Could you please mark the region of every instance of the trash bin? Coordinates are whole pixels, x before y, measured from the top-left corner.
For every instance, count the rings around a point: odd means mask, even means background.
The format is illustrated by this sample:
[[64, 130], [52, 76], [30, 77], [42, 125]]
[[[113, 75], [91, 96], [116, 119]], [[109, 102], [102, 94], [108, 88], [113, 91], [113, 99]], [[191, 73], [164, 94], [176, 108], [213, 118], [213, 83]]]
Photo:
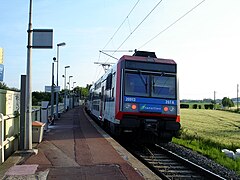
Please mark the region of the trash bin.
[[45, 125], [46, 124], [38, 121], [34, 121], [33, 123], [32, 121], [32, 142], [36, 143], [40, 143], [42, 141], [43, 135], [43, 129]]

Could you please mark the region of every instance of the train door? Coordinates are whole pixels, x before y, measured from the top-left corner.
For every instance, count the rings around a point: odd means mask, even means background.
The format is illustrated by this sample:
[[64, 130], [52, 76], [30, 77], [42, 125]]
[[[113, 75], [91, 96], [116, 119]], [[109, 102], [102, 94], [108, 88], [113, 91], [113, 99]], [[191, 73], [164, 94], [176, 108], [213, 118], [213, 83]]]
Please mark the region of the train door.
[[105, 108], [104, 109], [105, 103], [105, 97], [104, 92], [105, 94], [104, 90], [104, 86], [102, 86], [101, 93], [101, 100], [100, 113], [100, 120], [104, 121], [102, 120], [104, 120], [103, 117], [103, 112]]

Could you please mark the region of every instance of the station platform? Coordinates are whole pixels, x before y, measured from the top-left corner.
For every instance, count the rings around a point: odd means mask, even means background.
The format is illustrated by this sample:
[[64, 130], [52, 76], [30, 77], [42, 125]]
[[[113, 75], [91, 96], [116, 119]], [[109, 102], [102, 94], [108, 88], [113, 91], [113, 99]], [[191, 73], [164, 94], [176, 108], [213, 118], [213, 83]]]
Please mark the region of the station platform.
[[70, 110], [62, 115], [45, 133], [44, 131], [43, 141], [35, 146], [38, 153], [34, 154], [11, 167], [8, 170], [5, 174], [4, 179], [54, 179], [60, 180], [71, 179], [92, 179], [96, 180], [100, 179], [109, 180], [115, 180], [130, 179], [134, 180], [138, 179], [161, 179], [134, 157], [99, 127], [88, 116], [81, 106]]

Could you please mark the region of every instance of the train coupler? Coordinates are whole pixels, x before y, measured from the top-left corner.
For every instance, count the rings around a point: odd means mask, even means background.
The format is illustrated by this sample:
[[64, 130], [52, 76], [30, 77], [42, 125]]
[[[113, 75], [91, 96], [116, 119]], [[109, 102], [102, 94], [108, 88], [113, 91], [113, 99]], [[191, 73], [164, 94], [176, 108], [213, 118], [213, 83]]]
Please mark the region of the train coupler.
[[144, 131], [153, 132], [151, 133], [157, 134], [158, 130], [158, 121], [155, 119], [145, 119], [144, 122]]

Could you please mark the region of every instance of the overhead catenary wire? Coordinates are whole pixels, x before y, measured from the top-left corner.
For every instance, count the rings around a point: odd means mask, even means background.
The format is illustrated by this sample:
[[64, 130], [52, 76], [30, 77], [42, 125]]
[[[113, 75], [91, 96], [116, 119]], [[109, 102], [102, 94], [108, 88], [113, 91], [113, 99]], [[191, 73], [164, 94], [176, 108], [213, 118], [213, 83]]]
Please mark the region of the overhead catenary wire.
[[161, 31], [156, 35], [141, 46], [137, 49], [140, 49], [156, 38], [161, 34], [168, 30], [170, 28], [186, 16], [195, 9], [202, 4], [205, 0], [202, 0], [201, 2], [196, 5], [180, 17], [164, 29]]
[[113, 57], [113, 56], [106, 53], [102, 51], [99, 51], [99, 52], [104, 54], [114, 59], [119, 60], [115, 57]]
[[[134, 29], [127, 37], [120, 45], [111, 55], [113, 56], [122, 46], [130, 37], [140, 26], [150, 15], [159, 5], [162, 1], [163, 0], [160, 0], [153, 8], [144, 18]], [[109, 58], [105, 61], [107, 62], [109, 59]]]
[[[118, 52], [134, 52], [134, 50], [118, 50]], [[104, 50], [104, 52], [114, 52], [116, 50]]]
[[127, 19], [128, 21], [128, 19], [130, 15], [133, 11], [139, 2], [141, 0], [138, 0], [133, 7], [124, 20], [120, 25], [113, 35], [106, 44], [102, 50], [104, 50], [107, 46], [112, 40], [117, 33], [125, 22]]
[[[195, 9], [202, 4], [205, 0], [202, 0], [201, 2], [196, 5], [180, 17], [164, 29], [161, 31], [156, 35], [141, 46], [137, 49], [140, 49], [150, 42], [156, 38], [161, 34], [166, 31], [174, 25], [179, 21], [182, 19]], [[116, 50], [115, 49], [111, 55], [113, 56], [122, 46], [130, 37], [141, 25], [149, 16], [159, 5], [162, 1], [163, 0], [160, 0], [153, 8], [144, 18], [134, 29], [120, 45]], [[105, 46], [103, 49], [110, 43], [112, 39], [116, 34], [123, 24], [128, 18], [128, 15], [123, 22], [119, 27], [107, 44]], [[139, 1], [135, 4], [135, 5], [133, 9], [131, 10], [129, 14], [130, 14], [135, 7], [136, 5]], [[109, 58], [105, 61], [107, 62], [109, 59]]]
[[140, 26], [149, 16], [159, 5], [162, 1], [163, 0], [160, 0], [154, 7], [144, 18], [135, 28], [127, 37], [120, 45], [114, 52], [112, 55], [119, 50], [122, 46], [130, 37]]

